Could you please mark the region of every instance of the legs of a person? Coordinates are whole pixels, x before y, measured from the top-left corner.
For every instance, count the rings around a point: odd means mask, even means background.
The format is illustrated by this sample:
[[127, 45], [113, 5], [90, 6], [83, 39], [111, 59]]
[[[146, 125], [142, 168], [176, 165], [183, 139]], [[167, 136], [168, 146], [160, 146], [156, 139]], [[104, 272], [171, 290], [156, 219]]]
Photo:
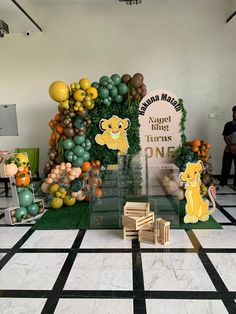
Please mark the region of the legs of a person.
[[227, 182], [229, 177], [232, 164], [233, 156], [231, 153], [226, 152], [225, 151], [223, 155], [222, 166], [220, 182], [221, 187], [222, 186], [227, 185]]

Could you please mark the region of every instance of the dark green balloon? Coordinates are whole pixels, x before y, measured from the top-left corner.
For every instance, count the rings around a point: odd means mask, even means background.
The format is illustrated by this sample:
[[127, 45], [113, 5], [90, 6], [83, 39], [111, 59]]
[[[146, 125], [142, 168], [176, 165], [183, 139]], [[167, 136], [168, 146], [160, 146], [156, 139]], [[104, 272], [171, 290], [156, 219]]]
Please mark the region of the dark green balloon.
[[115, 102], [120, 103], [122, 102], [123, 98], [122, 96], [118, 94], [118, 95], [115, 96], [114, 99]]
[[74, 126], [77, 128], [81, 128], [83, 124], [83, 119], [81, 117], [77, 117], [74, 122]]
[[85, 151], [82, 157], [84, 161], [88, 161], [90, 159], [90, 155], [89, 152], [86, 151], [86, 153]]
[[79, 145], [76, 145], [73, 149], [74, 154], [75, 154], [77, 155], [75, 156], [82, 157], [84, 152], [85, 151], [83, 147]]
[[109, 105], [109, 103], [110, 103], [108, 98], [104, 98], [103, 101], [103, 102], [105, 105]]
[[77, 143], [77, 145], [82, 143], [83, 141], [84, 143], [85, 137], [84, 135], [76, 135], [73, 139], [75, 143], [76, 145]]
[[113, 87], [111, 91], [110, 92], [111, 97], [115, 97], [118, 93], [118, 91], [116, 87]]
[[26, 208], [28, 213], [29, 214], [33, 216], [36, 216], [39, 212], [39, 207], [37, 203], [34, 203], [30, 205]]
[[71, 138], [67, 138], [69, 139], [65, 139], [63, 142], [63, 148], [67, 150], [71, 150], [75, 145], [75, 144]]
[[33, 193], [31, 191], [27, 190], [24, 191], [18, 195], [19, 201], [20, 206], [26, 207], [33, 203]]
[[109, 93], [109, 90], [108, 89], [104, 87], [100, 87], [98, 90], [100, 97], [104, 98], [108, 97]]
[[92, 87], [93, 87], [97, 89], [100, 87], [98, 86], [100, 86], [98, 82], [94, 82], [92, 83]]
[[111, 78], [114, 83], [114, 85], [117, 85], [121, 83], [121, 77], [117, 74], [113, 74], [111, 77]]
[[72, 165], [74, 166], [72, 167], [81, 167], [84, 161], [81, 157], [76, 157], [78, 158], [74, 161], [73, 161]]
[[117, 89], [119, 94], [122, 95], [126, 95], [124, 94], [128, 93], [128, 87], [125, 83], [121, 83], [117, 85]]
[[18, 222], [19, 220], [19, 222], [23, 220], [27, 215], [27, 209], [24, 207], [22, 206], [16, 209], [16, 218]]

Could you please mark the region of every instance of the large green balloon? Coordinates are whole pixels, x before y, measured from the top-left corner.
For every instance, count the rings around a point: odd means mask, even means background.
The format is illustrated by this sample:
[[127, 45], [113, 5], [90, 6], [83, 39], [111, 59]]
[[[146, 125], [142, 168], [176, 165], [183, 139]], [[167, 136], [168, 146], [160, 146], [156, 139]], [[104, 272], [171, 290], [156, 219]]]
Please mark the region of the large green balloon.
[[76, 157], [78, 158], [74, 161], [73, 161], [72, 165], [74, 166], [72, 167], [81, 167], [84, 161], [81, 157]]
[[121, 77], [117, 74], [113, 74], [111, 77], [111, 78], [114, 83], [114, 85], [117, 85], [121, 83]]
[[117, 85], [117, 89], [119, 94], [122, 95], [126, 94], [127, 92], [128, 94], [128, 87], [125, 83], [121, 83]]
[[27, 211], [25, 207], [22, 206], [16, 209], [16, 217], [17, 221], [22, 221], [27, 215]]
[[78, 145], [82, 143], [83, 141], [84, 143], [85, 137], [84, 135], [78, 136], [80, 135], [76, 135], [73, 139], [76, 145], [77, 144]]
[[31, 192], [32, 191], [26, 190], [22, 192], [18, 195], [19, 201], [20, 206], [26, 207], [32, 204], [33, 202], [33, 193]]
[[83, 156], [83, 154], [85, 151], [83, 147], [79, 145], [76, 145], [73, 149], [74, 154], [76, 154], [76, 156], [81, 157]]
[[34, 203], [32, 204], [27, 207], [27, 211], [30, 215], [35, 216], [39, 213], [39, 207], [37, 203]]
[[102, 76], [99, 81], [100, 84], [104, 86], [106, 86], [107, 85], [109, 81], [109, 77], [107, 76]]
[[104, 98], [108, 97], [109, 93], [109, 90], [105, 87], [100, 87], [98, 90], [100, 97]]
[[63, 148], [67, 150], [71, 150], [75, 145], [72, 139], [70, 138], [66, 139], [63, 141]]

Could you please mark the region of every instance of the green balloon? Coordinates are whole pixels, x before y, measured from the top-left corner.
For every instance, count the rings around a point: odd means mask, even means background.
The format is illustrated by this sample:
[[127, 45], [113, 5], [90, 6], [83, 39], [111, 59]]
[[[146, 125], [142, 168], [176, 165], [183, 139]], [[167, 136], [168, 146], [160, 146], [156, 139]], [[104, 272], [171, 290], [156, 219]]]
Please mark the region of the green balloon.
[[82, 157], [84, 152], [85, 151], [83, 147], [79, 145], [76, 145], [73, 149], [74, 154], [79, 157]]
[[84, 148], [86, 147], [86, 143], [84, 142], [79, 145]]
[[109, 103], [110, 103], [108, 98], [104, 98], [103, 101], [103, 102], [105, 105], [109, 105]]
[[74, 126], [77, 128], [81, 128], [83, 124], [83, 119], [81, 117], [77, 117], [74, 122]]
[[36, 216], [39, 212], [39, 207], [37, 203], [34, 203], [30, 205], [26, 208], [28, 213], [33, 216]]
[[109, 93], [109, 90], [105, 87], [100, 87], [98, 90], [100, 97], [104, 98], [108, 97]]
[[99, 81], [100, 84], [104, 83], [102, 82], [107, 82], [108, 84], [109, 78], [108, 76], [102, 76]]
[[72, 151], [66, 151], [64, 155], [66, 160], [70, 162], [72, 162], [73, 161], [73, 157], [74, 155]]
[[73, 139], [75, 143], [76, 145], [77, 143], [77, 145], [82, 143], [83, 141], [84, 143], [85, 137], [84, 135], [76, 135]]
[[33, 203], [33, 193], [31, 191], [27, 190], [24, 191], [18, 195], [19, 201], [20, 206], [26, 207]]
[[93, 87], [97, 89], [99, 88], [99, 83], [97, 82], [93, 82], [92, 84], [92, 88]]
[[114, 83], [114, 85], [117, 85], [121, 83], [121, 77], [117, 74], [113, 74], [111, 77], [111, 78]]
[[121, 83], [117, 85], [117, 89], [119, 94], [122, 95], [126, 95], [124, 94], [128, 93], [128, 87], [125, 83]]
[[72, 167], [81, 167], [84, 161], [81, 157], [76, 157], [78, 158], [74, 161], [73, 161], [72, 165], [74, 166]]
[[110, 90], [110, 94], [113, 98], [114, 97], [118, 94], [118, 91], [116, 87], [113, 87], [111, 91]]
[[19, 194], [26, 190], [26, 188], [24, 187], [17, 187], [17, 194]]
[[123, 98], [122, 96], [118, 94], [118, 95], [115, 96], [114, 99], [115, 102], [120, 103], [122, 102]]
[[89, 152], [86, 151], [86, 153], [85, 151], [82, 157], [84, 161], [88, 161], [90, 159], [90, 155]]
[[17, 221], [22, 221], [27, 215], [27, 211], [25, 207], [22, 206], [16, 209], [16, 217]]
[[70, 138], [66, 139], [63, 141], [63, 148], [67, 150], [71, 150], [75, 145], [72, 139]]
[[111, 90], [113, 88], [113, 84], [110, 83], [105, 87], [109, 90]]
[[87, 151], [91, 149], [91, 142], [87, 139], [85, 142], [85, 150]]

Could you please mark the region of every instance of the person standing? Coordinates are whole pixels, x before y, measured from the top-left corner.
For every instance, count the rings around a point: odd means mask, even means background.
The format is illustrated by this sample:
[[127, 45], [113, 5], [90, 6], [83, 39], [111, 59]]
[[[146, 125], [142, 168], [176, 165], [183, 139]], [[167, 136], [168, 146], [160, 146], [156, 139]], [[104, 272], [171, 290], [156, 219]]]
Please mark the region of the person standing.
[[222, 164], [221, 176], [220, 181], [220, 186], [228, 185], [227, 184], [230, 173], [233, 160], [235, 169], [234, 174], [234, 179], [233, 184], [235, 188], [236, 186], [236, 105], [232, 108], [233, 116], [233, 120], [226, 123], [222, 134], [224, 138], [226, 145], [223, 155]]

